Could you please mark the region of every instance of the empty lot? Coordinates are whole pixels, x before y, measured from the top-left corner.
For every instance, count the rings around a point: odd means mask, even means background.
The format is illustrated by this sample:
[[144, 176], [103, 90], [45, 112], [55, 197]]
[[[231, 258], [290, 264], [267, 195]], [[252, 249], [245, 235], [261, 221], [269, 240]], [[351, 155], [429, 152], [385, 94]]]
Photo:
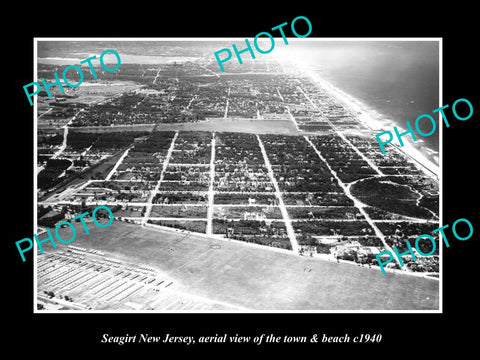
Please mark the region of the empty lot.
[[[435, 280], [389, 273], [384, 275], [377, 269], [364, 268], [347, 264], [332, 263], [305, 257], [301, 257], [246, 244], [226, 240], [212, 239], [185, 233], [151, 229], [132, 224], [115, 221], [108, 227], [102, 229], [89, 225], [90, 235], [85, 235], [80, 228], [72, 245], [101, 250], [109, 256], [128, 261], [149, 264], [164, 272], [174, 279], [178, 290], [222, 302], [254, 310], [439, 310], [439, 282]], [[59, 248], [67, 247], [60, 243]]]

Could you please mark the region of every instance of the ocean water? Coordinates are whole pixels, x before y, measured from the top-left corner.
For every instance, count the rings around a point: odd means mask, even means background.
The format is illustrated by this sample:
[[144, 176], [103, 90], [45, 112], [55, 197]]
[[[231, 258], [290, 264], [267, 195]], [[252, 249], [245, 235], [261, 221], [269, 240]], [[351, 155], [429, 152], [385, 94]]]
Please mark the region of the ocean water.
[[[414, 127], [416, 118], [422, 114], [431, 114], [438, 121], [438, 114], [432, 114], [432, 110], [439, 108], [439, 46], [437, 41], [307, 41], [292, 43], [282, 49], [282, 53], [292, 60], [300, 59], [303, 65], [307, 67], [339, 89], [349, 94], [375, 110], [385, 118], [385, 124], [397, 125], [405, 129], [406, 120]], [[419, 143], [435, 152], [439, 151], [439, 126], [435, 133], [428, 137], [417, 137]], [[420, 124], [421, 131], [428, 133], [432, 128], [430, 122], [422, 120]], [[384, 129], [394, 131], [391, 127]]]
[[[398, 41], [393, 39], [342, 41], [335, 39], [290, 39], [287, 46], [278, 38], [273, 52], [258, 57], [284, 57], [305, 66], [336, 87], [354, 97], [380, 114], [384, 121], [385, 129], [393, 131], [392, 126], [396, 125], [405, 129], [405, 122], [409, 121], [413, 127], [417, 117], [422, 114], [430, 114], [438, 121], [438, 114], [433, 115], [432, 111], [440, 106], [439, 101], [439, 41]], [[190, 57], [209, 58], [215, 50], [226, 41], [156, 41], [152, 42], [132, 41], [81, 41], [50, 41], [39, 42], [38, 49], [39, 62], [59, 63], [67, 58], [81, 58], [89, 54], [100, 54], [105, 48], [115, 48], [121, 54], [123, 62], [148, 63], [168, 62], [176, 57]], [[426, 148], [431, 157], [438, 160], [439, 142], [439, 126], [437, 131], [429, 137], [419, 137], [416, 146]], [[420, 126], [422, 131], [429, 133], [432, 125], [427, 121], [421, 121]]]

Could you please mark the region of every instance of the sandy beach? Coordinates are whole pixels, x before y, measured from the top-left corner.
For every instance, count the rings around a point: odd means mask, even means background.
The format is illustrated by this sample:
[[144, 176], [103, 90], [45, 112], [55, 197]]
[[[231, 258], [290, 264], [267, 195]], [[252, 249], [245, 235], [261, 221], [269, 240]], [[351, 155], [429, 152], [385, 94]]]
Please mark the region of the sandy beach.
[[[314, 72], [305, 64], [298, 60], [293, 62], [295, 66], [288, 66], [288, 68], [295, 69], [306, 75], [315, 83], [320, 87], [324, 89], [344, 106], [364, 125], [372, 131], [372, 139], [377, 133], [388, 130], [393, 132], [393, 128], [396, 124], [393, 120], [382, 114], [373, 108], [341, 90]], [[400, 151], [412, 159], [428, 176], [433, 176], [437, 181], [439, 178], [439, 153], [426, 146], [420, 136], [417, 136], [417, 141], [410, 140], [408, 136], [402, 139], [404, 142], [404, 146], [400, 147], [396, 138], [386, 147], [386, 151]], [[193, 57], [163, 56], [143, 56], [126, 54], [122, 56], [122, 63], [129, 63], [152, 64], [192, 61], [198, 59]], [[74, 63], [82, 56], [88, 57], [88, 53], [75, 53], [79, 58], [70, 58], [50, 57], [37, 59], [39, 63], [62, 65]], [[400, 132], [404, 132], [406, 128], [396, 125]], [[410, 123], [413, 124], [415, 119], [410, 119]], [[106, 63], [110, 60], [106, 58]]]
[[[385, 118], [382, 114], [371, 108], [357, 99], [339, 89], [306, 67], [301, 65], [302, 72], [310, 78], [314, 82], [324, 89], [344, 106], [364, 125], [372, 131], [372, 138], [376, 134], [383, 131], [393, 131], [394, 122]], [[439, 178], [439, 153], [423, 145], [424, 141], [417, 135], [417, 141], [410, 140], [403, 137], [404, 146], [400, 147], [396, 138], [386, 147], [386, 151], [400, 151], [413, 160], [426, 175], [433, 176], [437, 181]], [[407, 130], [403, 128], [401, 126], [396, 126], [401, 133]], [[414, 122], [415, 119], [411, 119], [410, 123]]]

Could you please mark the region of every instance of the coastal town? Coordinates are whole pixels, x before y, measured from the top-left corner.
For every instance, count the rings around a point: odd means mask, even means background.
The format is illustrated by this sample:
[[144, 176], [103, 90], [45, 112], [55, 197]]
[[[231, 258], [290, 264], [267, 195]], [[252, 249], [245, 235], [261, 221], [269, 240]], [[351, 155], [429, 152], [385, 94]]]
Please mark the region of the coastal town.
[[[398, 148], [382, 155], [369, 128], [354, 111], [304, 73], [269, 58], [236, 66], [232, 64], [220, 76], [212, 60], [174, 61], [158, 64], [123, 64], [114, 74], [97, 69], [98, 79], [85, 78], [83, 86], [51, 97], [38, 97], [37, 168], [37, 234], [96, 206], [105, 205], [112, 210], [116, 224], [146, 230], [170, 232], [213, 239], [219, 244], [229, 242], [288, 255], [380, 271], [375, 255], [394, 246], [404, 251], [405, 242], [439, 227], [439, 176]], [[52, 308], [56, 297], [56, 307], [91, 309], [119, 308], [164, 309], [190, 310], [237, 307], [201, 298], [185, 302], [178, 293], [162, 302], [146, 296], [168, 286], [175, 290], [175, 280], [150, 264], [127, 264], [104, 253], [92, 244], [91, 248], [73, 243], [53, 253], [38, 254], [39, 308]], [[436, 233], [437, 249], [433, 255], [413, 261], [410, 255], [403, 256], [404, 268], [396, 260], [387, 266], [387, 271], [407, 276], [439, 279], [439, 239]], [[47, 77], [55, 69], [61, 72], [62, 66], [38, 63], [38, 77]]]

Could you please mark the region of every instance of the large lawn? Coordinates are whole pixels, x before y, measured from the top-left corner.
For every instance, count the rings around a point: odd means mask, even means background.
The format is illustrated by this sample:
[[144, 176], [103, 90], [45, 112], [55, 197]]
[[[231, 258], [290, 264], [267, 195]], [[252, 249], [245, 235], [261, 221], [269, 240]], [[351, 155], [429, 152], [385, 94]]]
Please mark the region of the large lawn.
[[263, 120], [240, 118], [212, 118], [208, 120], [194, 123], [166, 124], [161, 124], [157, 127], [160, 130], [209, 131], [224, 132], [233, 132], [256, 133], [269, 133], [291, 135], [298, 135], [299, 133], [292, 122], [287, 120]]
[[254, 310], [414, 310], [439, 310], [439, 282], [434, 280], [388, 273], [384, 275], [377, 269], [364, 268], [352, 265], [334, 263], [287, 254], [236, 242], [213, 239], [192, 235], [185, 237], [186, 233], [174, 233], [170, 231], [156, 230], [122, 222], [114, 221], [108, 228], [100, 229], [89, 223], [90, 235], [85, 235], [78, 226], [77, 236], [72, 245], [101, 250], [107, 255], [134, 262], [150, 264], [165, 272], [176, 281], [176, 289]]

